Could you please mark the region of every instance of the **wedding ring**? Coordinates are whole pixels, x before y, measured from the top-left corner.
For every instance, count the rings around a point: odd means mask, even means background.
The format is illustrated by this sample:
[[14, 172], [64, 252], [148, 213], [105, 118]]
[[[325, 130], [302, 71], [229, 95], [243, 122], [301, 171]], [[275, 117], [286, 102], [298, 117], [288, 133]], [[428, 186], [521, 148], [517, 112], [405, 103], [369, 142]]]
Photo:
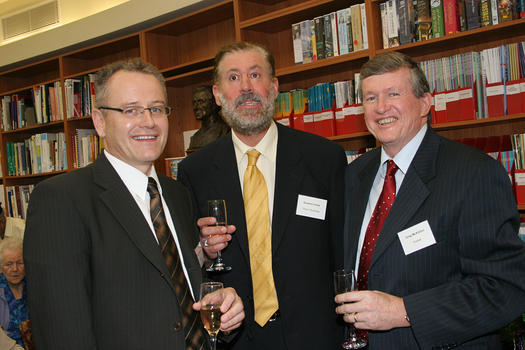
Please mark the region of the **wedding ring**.
[[205, 247], [209, 247], [208, 243], [207, 238], [203, 241], [203, 243]]
[[356, 317], [357, 313], [355, 311], [354, 314], [353, 313], [355, 323], [357, 323], [358, 322]]

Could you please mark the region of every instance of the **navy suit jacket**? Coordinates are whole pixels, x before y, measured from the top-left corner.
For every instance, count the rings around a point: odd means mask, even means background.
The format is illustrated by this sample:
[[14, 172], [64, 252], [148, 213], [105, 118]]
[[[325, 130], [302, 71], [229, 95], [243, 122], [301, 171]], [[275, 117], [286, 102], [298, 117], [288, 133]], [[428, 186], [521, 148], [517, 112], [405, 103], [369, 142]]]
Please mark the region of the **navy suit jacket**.
[[[430, 126], [406, 174], [393, 206], [381, 232], [374, 251], [369, 272], [369, 289], [380, 291], [403, 298], [412, 327], [370, 333], [370, 350], [401, 349], [496, 349], [500, 348], [499, 337], [492, 332], [514, 320], [525, 310], [525, 244], [518, 238], [519, 216], [508, 175], [500, 163], [479, 150], [438, 136]], [[345, 213], [346, 267], [355, 266], [357, 244], [370, 190], [380, 162], [380, 147], [358, 158], [348, 166], [345, 177]], [[436, 240], [435, 244], [406, 256], [396, 233], [425, 221], [429, 223]]]
[[[272, 229], [273, 272], [286, 341], [287, 349], [318, 349], [339, 348], [344, 337], [342, 327], [335, 312], [333, 272], [343, 267], [343, 181], [346, 159], [344, 151], [340, 145], [315, 135], [299, 131], [277, 124], [278, 130], [275, 188]], [[259, 327], [254, 321], [254, 312], [247, 231], [242, 192], [231, 134], [227, 135], [193, 153], [179, 164], [179, 179], [189, 190], [194, 203], [196, 219], [206, 216], [206, 201], [212, 199], [225, 199], [227, 208], [228, 223], [237, 226], [228, 247], [223, 252], [223, 262], [232, 266], [232, 271], [215, 276], [227, 285], [234, 287], [244, 302], [246, 317], [239, 336], [230, 343], [233, 349], [257, 349], [257, 344], [251, 341], [253, 327]], [[321, 220], [295, 215], [299, 194], [328, 200], [325, 220]]]
[[[177, 330], [177, 323], [182, 324], [182, 315], [170, 273], [151, 229], [131, 194], [105, 156], [101, 154], [95, 162], [87, 167], [54, 177], [37, 185], [31, 195], [24, 244], [24, 255], [28, 284], [28, 305], [35, 344], [38, 349], [167, 349], [186, 349], [183, 329]], [[190, 200], [186, 189], [172, 179], [158, 175], [164, 198], [170, 211], [193, 288], [199, 299], [199, 286], [203, 279], [202, 270], [195, 254], [197, 228], [193, 220]]]

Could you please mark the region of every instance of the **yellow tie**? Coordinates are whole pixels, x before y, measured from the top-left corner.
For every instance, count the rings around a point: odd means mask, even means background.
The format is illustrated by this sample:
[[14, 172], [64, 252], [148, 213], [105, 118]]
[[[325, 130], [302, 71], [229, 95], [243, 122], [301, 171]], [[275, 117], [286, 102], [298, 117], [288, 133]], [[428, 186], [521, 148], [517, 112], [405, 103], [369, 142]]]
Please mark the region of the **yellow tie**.
[[267, 323], [269, 319], [278, 309], [278, 304], [272, 269], [272, 250], [267, 188], [265, 180], [262, 174], [256, 165], [257, 160], [260, 154], [257, 150], [247, 151], [248, 159], [248, 166], [245, 173], [244, 180], [244, 202], [247, 225], [247, 230], [249, 242], [250, 260], [254, 298], [255, 320], [262, 328]]

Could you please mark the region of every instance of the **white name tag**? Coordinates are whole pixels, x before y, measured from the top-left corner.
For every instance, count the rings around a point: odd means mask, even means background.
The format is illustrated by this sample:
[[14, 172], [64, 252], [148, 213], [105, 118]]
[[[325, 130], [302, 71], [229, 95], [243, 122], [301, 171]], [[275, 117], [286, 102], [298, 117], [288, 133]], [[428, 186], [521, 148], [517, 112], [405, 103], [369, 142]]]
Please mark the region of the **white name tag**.
[[411, 227], [398, 233], [399, 238], [405, 253], [405, 256], [415, 252], [430, 246], [436, 243], [436, 241], [429, 224], [427, 220]]
[[327, 200], [322, 199], [318, 198], [301, 195], [298, 195], [298, 201], [296, 211], [296, 215], [308, 217], [321, 220], [325, 219]]

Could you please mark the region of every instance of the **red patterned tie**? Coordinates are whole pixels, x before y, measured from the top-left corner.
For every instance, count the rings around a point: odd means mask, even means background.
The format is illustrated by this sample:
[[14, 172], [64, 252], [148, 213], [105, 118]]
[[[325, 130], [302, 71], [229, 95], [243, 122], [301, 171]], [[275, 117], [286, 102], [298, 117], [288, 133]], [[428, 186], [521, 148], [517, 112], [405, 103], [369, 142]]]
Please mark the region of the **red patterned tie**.
[[197, 312], [192, 309], [193, 300], [186, 280], [173, 236], [167, 224], [166, 218], [164, 213], [160, 196], [155, 179], [148, 177], [148, 189], [150, 196], [150, 204], [151, 216], [160, 247], [171, 274], [182, 310], [187, 349], [203, 349], [204, 345], [204, 329]]
[[357, 279], [358, 289], [361, 290], [368, 290], [368, 273], [373, 254], [374, 249], [378, 238], [384, 223], [394, 202], [396, 191], [395, 173], [399, 169], [392, 159], [387, 162], [387, 169], [383, 188], [368, 226], [361, 252]]

